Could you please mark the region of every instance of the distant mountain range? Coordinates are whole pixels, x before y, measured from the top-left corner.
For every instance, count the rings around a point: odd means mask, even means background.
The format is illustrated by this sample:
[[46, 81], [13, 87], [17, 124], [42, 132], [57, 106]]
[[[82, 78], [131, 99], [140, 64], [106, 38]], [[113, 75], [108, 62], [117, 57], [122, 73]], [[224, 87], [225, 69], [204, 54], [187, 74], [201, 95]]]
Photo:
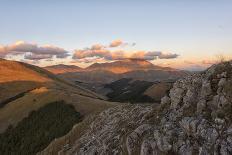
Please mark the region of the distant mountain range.
[[140, 59], [124, 59], [126, 60], [114, 61], [116, 62], [100, 63], [95, 63], [86, 68], [82, 69], [78, 66], [58, 65], [46, 67], [44, 68], [54, 73], [67, 80], [75, 82], [76, 81], [95, 83], [108, 83], [124, 78], [132, 78], [138, 80], [152, 81], [175, 80], [189, 74], [189, 72], [175, 69], [167, 67], [163, 67], [159, 66], [153, 64], [148, 61]]

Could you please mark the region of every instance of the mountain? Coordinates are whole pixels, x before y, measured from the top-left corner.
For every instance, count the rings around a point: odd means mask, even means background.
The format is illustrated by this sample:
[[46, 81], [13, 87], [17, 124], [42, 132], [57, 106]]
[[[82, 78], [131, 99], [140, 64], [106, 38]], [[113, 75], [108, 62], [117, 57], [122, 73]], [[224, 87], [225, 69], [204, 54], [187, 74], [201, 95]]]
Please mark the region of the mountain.
[[137, 80], [155, 82], [153, 81], [171, 80], [175, 80], [179, 78], [183, 77], [189, 74], [189, 72], [179, 70], [171, 68], [166, 67], [162, 67], [154, 65], [148, 61], [139, 59], [124, 59], [126, 60], [114, 61], [116, 62], [102, 63], [96, 63], [80, 71], [67, 73], [59, 74], [59, 76], [65, 79], [74, 83], [77, 81], [85, 82], [90, 83], [108, 83], [124, 78], [132, 78]]
[[141, 59], [124, 59], [126, 60], [122, 60], [108, 63], [95, 63], [86, 68], [85, 70], [90, 71], [102, 70], [107, 71], [114, 73], [115, 73], [119, 74], [128, 72], [138, 70], [150, 70], [165, 69], [169, 69], [162, 67], [153, 65], [153, 64], [148, 61]]
[[83, 69], [79, 67], [74, 65], [70, 65], [58, 64], [59, 65], [54, 65], [45, 67], [43, 68], [55, 74], [67, 73], [70, 72], [77, 72], [82, 70]]
[[[163, 97], [160, 104], [147, 105], [131, 104], [120, 104], [104, 111], [90, 119], [91, 125], [86, 128], [86, 132], [81, 135], [77, 134], [79, 130], [75, 128], [65, 136], [52, 142], [41, 154], [49, 153], [80, 154], [127, 154], [131, 155], [136, 154], [148, 155], [155, 154], [178, 154], [182, 155], [201, 154], [207, 155], [214, 154], [222, 154], [227, 155], [232, 154], [232, 65], [232, 61], [222, 63], [211, 67], [205, 71], [200, 73], [190, 75], [175, 82], [167, 96]], [[64, 148], [65, 140], [70, 139], [68, 149]], [[55, 150], [51, 148], [56, 148]]]

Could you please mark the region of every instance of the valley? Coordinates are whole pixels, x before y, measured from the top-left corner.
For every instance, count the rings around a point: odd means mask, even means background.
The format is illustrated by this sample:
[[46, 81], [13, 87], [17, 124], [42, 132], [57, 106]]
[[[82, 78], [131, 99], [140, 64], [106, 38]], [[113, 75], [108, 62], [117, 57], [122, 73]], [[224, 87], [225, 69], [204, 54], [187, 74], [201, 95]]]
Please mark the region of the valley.
[[[79, 66], [77, 71], [71, 70], [75, 67], [66, 65], [58, 65], [46, 67], [44, 68], [56, 74], [59, 77], [74, 84], [79, 85], [85, 88], [102, 95], [106, 99], [108, 98], [109, 101], [138, 103], [142, 103], [146, 102], [150, 103], [155, 102], [160, 102], [162, 97], [166, 94], [176, 80], [180, 78], [191, 74], [191, 72], [178, 70], [172, 68], [162, 67], [153, 64], [148, 61], [140, 59], [126, 59], [118, 61], [106, 63], [96, 63], [89, 66], [90, 67], [80, 69]], [[58, 73], [57, 71], [58, 69], [64, 73]], [[65, 72], [62, 71], [68, 70]]]

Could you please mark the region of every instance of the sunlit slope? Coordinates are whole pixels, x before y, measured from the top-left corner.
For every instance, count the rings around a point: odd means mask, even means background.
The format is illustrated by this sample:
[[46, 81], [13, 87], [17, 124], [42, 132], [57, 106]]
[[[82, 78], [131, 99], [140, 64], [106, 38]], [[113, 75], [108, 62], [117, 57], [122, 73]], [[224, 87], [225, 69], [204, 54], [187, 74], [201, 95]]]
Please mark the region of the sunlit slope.
[[[44, 75], [42, 75], [36, 71], [34, 70], [24, 63], [22, 63], [14, 61], [9, 61], [1, 59], [0, 62], [0, 83], [10, 82], [15, 81], [28, 81], [43, 82], [47, 82], [52, 80], [50, 79]], [[35, 66], [32, 67], [36, 68]]]
[[9, 97], [12, 97], [18, 93], [19, 93], [31, 90], [38, 87], [43, 86], [50, 87], [56, 85], [62, 85], [66, 87], [75, 87], [80, 93], [81, 94], [98, 98], [99, 97], [98, 95], [91, 92], [80, 87], [71, 85], [71, 84], [59, 78], [58, 78], [53, 74], [46, 70], [39, 67], [19, 62], [0, 59], [0, 89], [1, 87], [0, 96], [0, 102], [5, 99]]
[[[189, 73], [188, 72], [175, 69], [167, 67], [163, 67], [155, 65], [148, 61], [139, 59], [125, 59], [125, 60], [103, 63], [95, 63], [86, 68], [79, 71], [73, 72], [66, 72], [58, 74], [60, 78], [61, 77], [67, 80], [72, 82], [79, 81], [89, 83], [110, 83], [117, 80], [124, 78], [132, 78], [138, 80], [154, 82], [154, 81], [171, 80], [176, 80], [183, 77], [188, 75]], [[61, 68], [60, 72], [64, 71]], [[72, 66], [70, 66], [71, 70]]]
[[51, 102], [61, 100], [65, 100], [66, 103], [74, 105], [77, 111], [84, 115], [84, 116], [99, 110], [104, 109], [112, 104], [106, 101], [102, 100], [101, 96], [94, 93], [88, 90], [82, 88], [76, 85], [73, 85], [57, 77], [53, 74], [39, 67], [23, 63], [13, 61], [3, 60], [1, 58], [0, 63], [0, 133], [4, 131], [10, 124], [14, 126], [20, 121], [28, 115], [31, 111], [36, 110]]

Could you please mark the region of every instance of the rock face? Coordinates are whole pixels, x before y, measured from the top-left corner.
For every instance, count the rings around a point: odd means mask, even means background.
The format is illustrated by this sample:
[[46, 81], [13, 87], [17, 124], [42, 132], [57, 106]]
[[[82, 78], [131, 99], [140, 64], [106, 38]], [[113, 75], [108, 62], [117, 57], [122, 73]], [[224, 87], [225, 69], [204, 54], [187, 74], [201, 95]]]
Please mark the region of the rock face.
[[101, 113], [96, 120], [81, 138], [77, 140], [70, 150], [65, 152], [68, 154], [127, 154], [132, 155], [136, 154], [147, 155], [174, 154], [188, 155], [197, 154], [202, 155], [213, 154], [232, 155], [232, 62], [225, 62], [211, 67], [203, 73], [189, 76], [176, 82], [168, 95], [163, 98], [159, 106], [143, 105], [120, 105], [107, 110]]

